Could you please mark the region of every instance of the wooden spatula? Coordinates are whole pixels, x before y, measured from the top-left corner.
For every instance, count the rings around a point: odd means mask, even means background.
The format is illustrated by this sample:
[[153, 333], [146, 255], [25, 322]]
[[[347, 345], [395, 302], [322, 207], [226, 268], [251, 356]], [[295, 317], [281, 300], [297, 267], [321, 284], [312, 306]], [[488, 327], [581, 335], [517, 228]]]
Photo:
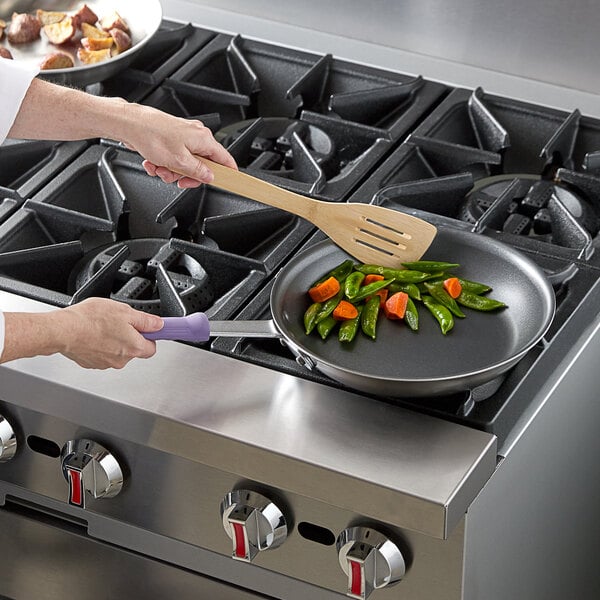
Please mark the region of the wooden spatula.
[[202, 157], [197, 157], [213, 171], [214, 179], [211, 185], [270, 206], [290, 212], [311, 222], [327, 235], [337, 245], [360, 262], [398, 268], [401, 263], [419, 260], [433, 241], [437, 231], [435, 226], [419, 218], [379, 206], [359, 203], [337, 203], [315, 200], [284, 189], [242, 172], [224, 166]]

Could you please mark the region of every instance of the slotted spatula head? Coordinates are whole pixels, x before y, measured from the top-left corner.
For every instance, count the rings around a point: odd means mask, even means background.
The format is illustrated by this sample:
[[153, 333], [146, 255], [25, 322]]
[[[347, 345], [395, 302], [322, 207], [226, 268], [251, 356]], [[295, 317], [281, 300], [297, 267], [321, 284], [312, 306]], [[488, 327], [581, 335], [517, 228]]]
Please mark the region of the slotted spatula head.
[[419, 218], [394, 210], [374, 205], [358, 203], [336, 203], [316, 200], [300, 195], [247, 174], [211, 161], [202, 157], [197, 158], [205, 162], [214, 174], [212, 185], [256, 201], [296, 214], [317, 226], [336, 244], [360, 262], [395, 268], [400, 267], [401, 263], [419, 260], [433, 241], [437, 230], [433, 225]]
[[374, 205], [357, 203], [335, 204], [325, 203], [325, 206], [320, 207], [323, 217], [319, 216], [319, 228], [331, 238], [340, 247], [361, 262], [395, 268], [400, 267], [401, 263], [419, 260], [430, 246], [437, 232], [435, 226], [419, 218], [394, 210]]

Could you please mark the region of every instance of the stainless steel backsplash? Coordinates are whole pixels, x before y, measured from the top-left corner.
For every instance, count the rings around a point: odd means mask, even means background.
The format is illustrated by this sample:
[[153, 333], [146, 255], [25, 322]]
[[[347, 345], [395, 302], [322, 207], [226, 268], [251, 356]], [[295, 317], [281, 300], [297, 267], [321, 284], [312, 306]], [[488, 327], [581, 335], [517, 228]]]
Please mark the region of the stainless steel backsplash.
[[600, 13], [597, 0], [525, 0], [376, 0], [372, 3], [361, 0], [278, 0], [251, 0], [192, 0], [195, 4], [288, 24], [408, 51], [592, 93], [600, 94], [600, 70], [597, 65], [600, 54]]

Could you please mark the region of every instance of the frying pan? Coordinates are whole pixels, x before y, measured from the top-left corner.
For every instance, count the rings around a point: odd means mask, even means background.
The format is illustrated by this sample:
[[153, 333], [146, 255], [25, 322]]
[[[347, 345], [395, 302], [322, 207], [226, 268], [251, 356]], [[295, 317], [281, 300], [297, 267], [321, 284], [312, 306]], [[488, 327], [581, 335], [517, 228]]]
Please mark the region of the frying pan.
[[[445, 228], [439, 232], [423, 259], [460, 263], [456, 273], [463, 278], [489, 284], [493, 289], [491, 296], [506, 303], [508, 308], [488, 313], [465, 309], [466, 318], [457, 319], [453, 330], [444, 336], [434, 318], [421, 303], [417, 303], [420, 317], [418, 331], [414, 332], [401, 322], [379, 318], [376, 341], [359, 332], [351, 344], [340, 344], [335, 335], [324, 341], [316, 333], [306, 336], [303, 326], [303, 315], [310, 303], [307, 291], [314, 282], [349, 256], [328, 240], [314, 245], [296, 256], [278, 273], [272, 289], [270, 301], [272, 321], [241, 322], [211, 322], [201, 313], [181, 318], [165, 319], [164, 331], [144, 335], [151, 339], [206, 339], [216, 335], [279, 337], [303, 363], [350, 387], [372, 394], [399, 397], [428, 397], [463, 391], [490, 381], [512, 367], [544, 336], [552, 321], [555, 310], [555, 297], [551, 286], [541, 269], [526, 256], [494, 239], [469, 232]], [[194, 330], [187, 333], [176, 328], [189, 326]]]
[[76, 55], [76, 48], [68, 45], [58, 46], [50, 44], [42, 31], [40, 40], [24, 44], [11, 44], [4, 38], [1, 43], [9, 48], [15, 60], [38, 66], [46, 55], [58, 51], [65, 51], [73, 56], [76, 65], [72, 68], [45, 70], [40, 72], [40, 77], [56, 83], [80, 86], [102, 81], [126, 68], [159, 28], [162, 18], [162, 8], [159, 0], [0, 0], [0, 18], [9, 23], [13, 12], [24, 13], [34, 13], [38, 9], [71, 13], [75, 12], [85, 3], [100, 17], [116, 10], [123, 17], [131, 31], [132, 47], [122, 53], [103, 62], [87, 65], [80, 62]]

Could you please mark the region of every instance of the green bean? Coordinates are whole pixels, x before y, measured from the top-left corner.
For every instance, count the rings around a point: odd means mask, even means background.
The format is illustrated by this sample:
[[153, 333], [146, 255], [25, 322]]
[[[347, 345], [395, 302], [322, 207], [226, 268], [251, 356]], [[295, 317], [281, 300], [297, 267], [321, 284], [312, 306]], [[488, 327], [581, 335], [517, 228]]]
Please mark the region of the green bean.
[[436, 302], [432, 296], [424, 295], [422, 298], [424, 304], [439, 323], [441, 331], [445, 335], [454, 327], [454, 319], [451, 312], [444, 306]]

